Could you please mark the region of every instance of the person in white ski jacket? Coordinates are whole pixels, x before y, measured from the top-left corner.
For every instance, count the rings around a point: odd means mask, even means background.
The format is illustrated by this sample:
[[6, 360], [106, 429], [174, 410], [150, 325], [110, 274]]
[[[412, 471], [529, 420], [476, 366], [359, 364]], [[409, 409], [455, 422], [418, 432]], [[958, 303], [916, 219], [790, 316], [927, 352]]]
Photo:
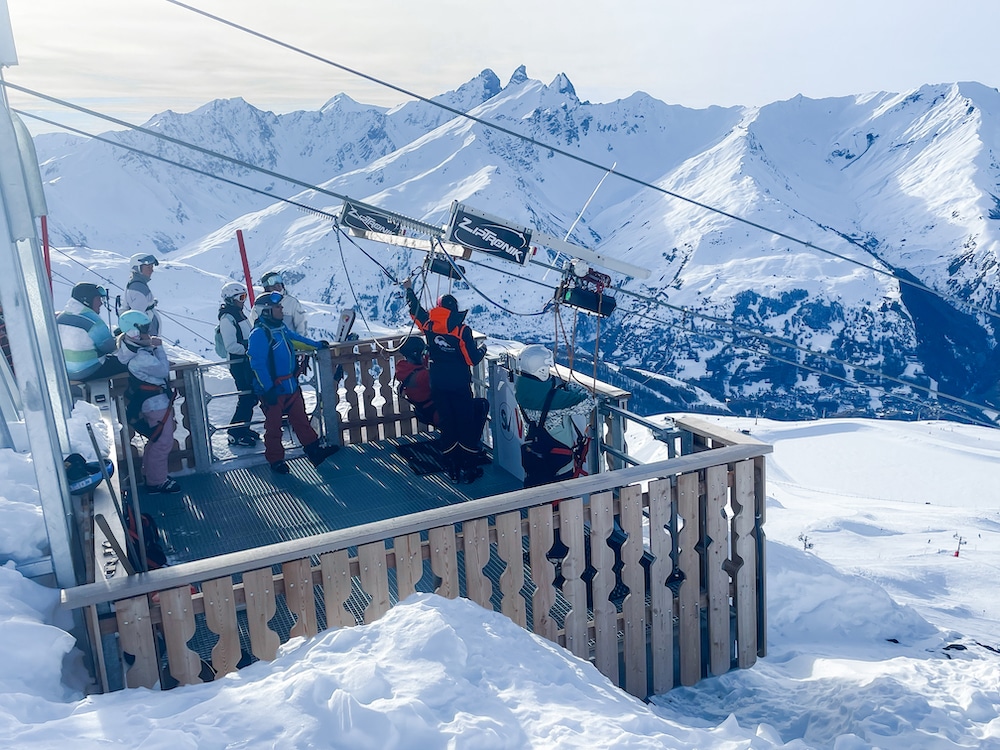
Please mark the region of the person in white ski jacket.
[[[293, 331], [301, 336], [308, 336], [306, 314], [304, 308], [299, 300], [286, 292], [282, 274], [277, 271], [271, 271], [261, 276], [260, 283], [265, 292], [277, 292], [282, 295], [282, 306], [284, 313], [284, 323]], [[256, 321], [256, 310], [251, 310], [250, 321], [252, 326]]]
[[149, 286], [149, 282], [153, 273], [154, 267], [158, 265], [158, 260], [151, 254], [138, 254], [132, 257], [132, 274], [126, 286], [122, 312], [133, 310], [144, 313], [150, 320], [150, 336], [160, 335], [161, 329], [160, 318], [156, 309], [157, 303]]
[[170, 376], [170, 365], [160, 339], [149, 334], [150, 320], [145, 314], [138, 311], [126, 311], [119, 319], [119, 327], [122, 331], [119, 337], [118, 358], [127, 365], [130, 377], [128, 398], [141, 402], [141, 428], [136, 428], [148, 438], [141, 463], [146, 492], [150, 494], [175, 493], [180, 491], [180, 484], [168, 476], [167, 470], [169, 454], [173, 448], [175, 427], [171, 395], [168, 383]]

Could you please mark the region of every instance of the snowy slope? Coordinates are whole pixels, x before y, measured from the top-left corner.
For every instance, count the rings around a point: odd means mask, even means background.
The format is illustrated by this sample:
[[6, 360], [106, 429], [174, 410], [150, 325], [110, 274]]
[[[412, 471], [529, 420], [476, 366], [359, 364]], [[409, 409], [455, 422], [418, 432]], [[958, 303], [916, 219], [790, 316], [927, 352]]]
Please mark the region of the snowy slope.
[[[522, 66], [504, 87], [490, 70], [439, 99], [455, 108], [579, 158], [537, 146], [419, 101], [388, 111], [336, 96], [319, 112], [275, 116], [239, 100], [216, 101], [190, 114], [163, 113], [149, 127], [300, 181], [441, 226], [456, 200], [560, 237], [575, 224], [571, 239], [652, 271], [647, 281], [616, 278], [640, 297], [621, 299], [617, 314], [599, 327], [589, 318], [576, 330], [580, 356], [597, 349], [610, 362], [625, 366], [623, 387], [638, 389], [630, 369], [668, 374], [740, 412], [795, 416], [829, 413], [917, 413], [911, 401], [887, 398], [888, 389], [925, 402], [926, 394], [877, 377], [878, 372], [981, 404], [990, 394], [997, 362], [994, 314], [1000, 241], [1000, 92], [975, 83], [929, 85], [912, 92], [811, 100], [801, 97], [760, 107], [693, 110], [665, 104], [641, 93], [613, 103], [581, 102], [564, 74], [547, 85], [530, 78]], [[374, 322], [390, 328], [406, 322], [390, 278], [355, 247], [337, 238], [328, 217], [94, 143], [73, 147], [61, 136], [38, 137], [55, 243], [128, 253], [151, 249], [220, 277], [239, 278], [235, 229], [246, 231], [254, 273], [285, 267], [298, 297], [340, 307], [357, 306]], [[478, 328], [497, 337], [552, 341], [552, 316], [512, 316], [491, 302], [519, 313], [538, 312], [551, 296], [556, 275], [536, 268], [510, 275], [473, 266], [475, 288], [464, 299]], [[338, 213], [339, 199], [198, 154], [181, 157], [181, 148], [128, 133], [117, 136], [323, 212]], [[398, 278], [420, 264], [420, 253], [361, 243]], [[652, 389], [636, 405], [654, 411], [688, 402]], [[615, 168], [580, 217], [593, 191], [612, 164]], [[945, 297], [930, 296], [913, 285], [939, 290]], [[820, 372], [795, 369], [797, 361]]]
[[[789, 423], [728, 418], [719, 423], [775, 444], [768, 465], [767, 537], [768, 655], [752, 666], [641, 702], [615, 689], [593, 666], [468, 601], [416, 595], [371, 625], [327, 631], [308, 641], [293, 639], [272, 663], [258, 663], [216, 682], [155, 693], [142, 689], [85, 697], [67, 614], [58, 610], [58, 592], [30, 583], [8, 564], [0, 575], [0, 741], [15, 748], [273, 748], [322, 747], [367, 750], [446, 748], [682, 748], [884, 750], [1000, 749], [1000, 609], [995, 594], [1000, 557], [1000, 494], [994, 482], [1000, 447], [997, 430], [935, 422], [904, 423], [855, 419]], [[0, 561], [31, 559], [35, 553], [25, 541], [45, 537], [29, 457], [0, 450]], [[665, 448], [642, 429], [628, 433], [629, 448], [648, 462], [665, 458]]]

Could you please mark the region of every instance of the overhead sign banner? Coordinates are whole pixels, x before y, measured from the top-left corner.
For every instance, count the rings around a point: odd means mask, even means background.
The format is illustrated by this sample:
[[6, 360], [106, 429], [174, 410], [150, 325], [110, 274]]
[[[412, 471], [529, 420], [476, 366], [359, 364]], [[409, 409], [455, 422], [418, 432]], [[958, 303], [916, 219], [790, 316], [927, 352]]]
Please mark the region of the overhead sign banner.
[[351, 229], [363, 232], [373, 232], [390, 235], [403, 235], [404, 231], [400, 223], [387, 215], [366, 206], [361, 206], [345, 200], [340, 219], [341, 224]]
[[485, 253], [522, 265], [527, 263], [531, 255], [531, 229], [524, 227], [519, 227], [457, 203], [453, 205], [451, 220], [446, 233], [445, 241], [455, 243], [469, 249]]

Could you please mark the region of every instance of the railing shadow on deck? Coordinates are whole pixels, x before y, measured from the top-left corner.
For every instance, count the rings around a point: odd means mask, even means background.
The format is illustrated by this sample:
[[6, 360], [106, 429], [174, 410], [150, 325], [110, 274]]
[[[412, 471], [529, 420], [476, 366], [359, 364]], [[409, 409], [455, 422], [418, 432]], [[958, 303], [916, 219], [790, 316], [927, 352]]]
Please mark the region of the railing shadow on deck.
[[[616, 684], [640, 698], [754, 663], [765, 647], [764, 520], [765, 444], [692, 420], [677, 419], [673, 435], [696, 453], [490, 497], [380, 522], [63, 590], [62, 601], [66, 608], [86, 608], [96, 639], [117, 637], [118, 649], [128, 656], [127, 687], [198, 683], [205, 676], [203, 658], [218, 676], [234, 670], [243, 659], [273, 659], [283, 638], [314, 635], [322, 628], [369, 624], [416, 590], [429, 590], [447, 597], [464, 596], [589, 660]], [[199, 654], [189, 646], [199, 625], [217, 638], [209, 654]], [[273, 630], [277, 610], [287, 610], [289, 628]], [[612, 422], [626, 418], [620, 411], [609, 416], [609, 436], [621, 429]]]

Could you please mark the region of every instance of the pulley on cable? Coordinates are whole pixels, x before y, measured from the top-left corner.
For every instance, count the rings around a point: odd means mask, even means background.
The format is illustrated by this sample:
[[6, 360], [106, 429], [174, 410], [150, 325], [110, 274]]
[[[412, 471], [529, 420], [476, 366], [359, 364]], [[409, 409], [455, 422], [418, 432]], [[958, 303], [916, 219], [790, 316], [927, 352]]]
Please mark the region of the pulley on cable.
[[616, 309], [616, 300], [604, 291], [611, 288], [611, 277], [590, 267], [583, 260], [575, 259], [568, 262], [564, 269], [562, 278], [556, 290], [554, 299], [557, 304], [569, 306], [588, 314], [600, 317], [609, 317]]

